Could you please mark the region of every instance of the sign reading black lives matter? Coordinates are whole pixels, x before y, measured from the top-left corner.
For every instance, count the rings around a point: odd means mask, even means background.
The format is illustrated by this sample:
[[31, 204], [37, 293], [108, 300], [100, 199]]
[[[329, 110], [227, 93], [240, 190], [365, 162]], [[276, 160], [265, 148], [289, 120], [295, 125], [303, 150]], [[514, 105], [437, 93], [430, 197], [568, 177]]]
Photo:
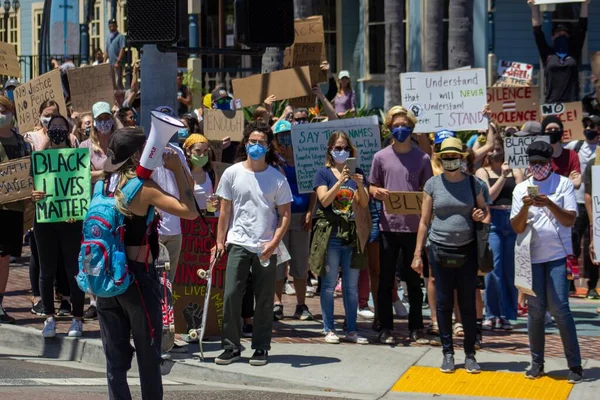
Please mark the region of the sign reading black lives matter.
[[63, 222], [69, 220], [83, 220], [86, 214], [90, 200], [91, 184], [90, 158], [89, 149], [67, 149], [56, 149], [34, 152], [32, 156], [33, 177], [35, 190], [45, 192], [45, 198], [35, 203], [36, 220], [40, 223], [53, 222]]
[[542, 141], [550, 143], [549, 136], [534, 136], [518, 137], [513, 136], [504, 138], [504, 146], [505, 160], [511, 169], [520, 168], [527, 168], [529, 165], [529, 160], [526, 151], [528, 146], [535, 141]]

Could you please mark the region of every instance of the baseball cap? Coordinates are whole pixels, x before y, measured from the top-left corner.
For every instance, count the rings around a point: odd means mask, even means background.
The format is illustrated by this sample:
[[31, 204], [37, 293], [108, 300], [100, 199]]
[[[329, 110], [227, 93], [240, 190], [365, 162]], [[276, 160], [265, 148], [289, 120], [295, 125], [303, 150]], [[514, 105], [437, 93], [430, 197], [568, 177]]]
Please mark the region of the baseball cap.
[[212, 102], [216, 102], [222, 99], [227, 98], [231, 98], [231, 97], [225, 89], [219, 88], [212, 92], [211, 97]]
[[339, 72], [338, 79], [341, 80], [342, 78], [346, 78], [350, 79], [350, 75], [349, 71], [345, 70], [343, 70]]
[[289, 121], [285, 120], [280, 120], [275, 123], [273, 131], [275, 135], [276, 134], [283, 132], [291, 131], [291, 124]]
[[136, 127], [134, 128], [122, 128], [115, 131], [112, 136], [107, 149], [107, 158], [102, 169], [106, 172], [112, 172], [117, 170], [132, 156], [138, 151], [142, 150], [146, 141], [146, 136], [141, 128]]
[[566, 25], [559, 23], [553, 27], [552, 32], [553, 35], [559, 32], [563, 32], [570, 33], [569, 29]]
[[551, 157], [553, 153], [553, 147], [549, 143], [542, 141], [533, 141], [527, 148], [526, 152], [529, 157], [529, 161], [539, 161], [546, 162], [550, 161]]
[[8, 89], [10, 87], [16, 87], [20, 85], [19, 81], [17, 79], [13, 78], [11, 78], [6, 81], [4, 85], [4, 90]]
[[171, 107], [167, 106], [160, 106], [154, 109], [154, 111], [157, 111], [166, 114], [171, 117], [176, 118], [177, 118], [177, 116], [173, 109]]
[[109, 24], [113, 24], [117, 25], [117, 23], [116, 19], [113, 18], [109, 20], [108, 23]]
[[589, 125], [590, 123], [596, 126], [600, 126], [600, 117], [596, 115], [591, 115], [587, 116], [582, 119], [582, 123], [584, 124], [588, 123]]
[[454, 138], [456, 137], [456, 133], [452, 131], [445, 129], [443, 129], [436, 132], [435, 133], [434, 144], [438, 144], [442, 143], [445, 139], [450, 138]]
[[106, 102], [97, 102], [92, 106], [92, 110], [93, 118], [95, 119], [101, 115], [104, 114], [108, 114], [112, 115], [111, 109], [110, 105]]
[[540, 123], [536, 121], [529, 121], [522, 125], [521, 131], [517, 132], [514, 136], [527, 136], [532, 135], [530, 136], [540, 135], [542, 132], [542, 127]]

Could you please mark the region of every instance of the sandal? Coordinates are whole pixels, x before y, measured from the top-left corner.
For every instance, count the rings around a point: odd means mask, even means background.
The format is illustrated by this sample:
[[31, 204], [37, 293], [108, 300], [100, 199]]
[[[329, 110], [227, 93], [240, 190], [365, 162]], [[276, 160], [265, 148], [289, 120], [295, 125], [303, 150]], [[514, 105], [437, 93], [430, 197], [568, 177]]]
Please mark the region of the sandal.
[[438, 335], [439, 333], [439, 327], [437, 322], [433, 322], [428, 326], [427, 330], [427, 334], [430, 335]]
[[458, 322], [455, 322], [453, 326], [453, 334], [458, 337], [464, 337], [464, 329], [462, 323]]

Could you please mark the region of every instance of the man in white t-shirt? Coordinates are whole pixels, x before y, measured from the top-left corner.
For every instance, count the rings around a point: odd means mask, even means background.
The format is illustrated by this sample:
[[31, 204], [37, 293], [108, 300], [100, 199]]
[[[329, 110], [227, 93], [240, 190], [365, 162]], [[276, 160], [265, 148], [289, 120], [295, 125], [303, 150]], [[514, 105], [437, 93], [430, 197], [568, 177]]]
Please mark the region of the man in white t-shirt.
[[221, 211], [219, 219], [216, 251], [219, 256], [227, 249], [227, 264], [223, 303], [223, 325], [222, 344], [225, 351], [215, 359], [215, 364], [226, 365], [239, 360], [241, 352], [240, 334], [241, 330], [240, 318], [242, 302], [245, 292], [248, 275], [252, 269], [252, 284], [256, 302], [252, 343], [252, 347], [255, 351], [250, 361], [251, 366], [265, 365], [268, 361], [268, 352], [271, 342], [273, 318], [272, 312], [276, 277], [277, 249], [290, 223], [292, 195], [287, 179], [276, 169], [272, 166], [277, 159], [272, 144], [274, 136], [269, 126], [262, 123], [250, 123], [245, 129], [241, 145], [245, 149], [246, 159], [226, 169], [221, 178], [216, 194], [221, 200]]
[[[585, 140], [571, 141], [565, 147], [566, 149], [573, 150], [578, 154], [579, 161], [582, 173], [585, 171], [587, 166], [594, 160], [597, 147], [599, 142], [600, 122], [600, 116], [592, 115], [582, 119], [584, 131]], [[582, 184], [576, 192], [576, 196], [578, 205], [578, 216], [573, 231], [572, 238], [574, 254], [578, 259], [581, 252], [581, 242], [583, 238], [583, 248], [587, 250], [590, 246], [590, 240], [589, 229], [590, 219], [585, 207], [584, 197], [585, 189], [585, 185], [582, 179]], [[587, 278], [591, 277], [592, 268], [598, 268], [592, 262], [588, 251], [584, 251], [583, 264], [584, 270]], [[595, 288], [596, 282], [592, 281], [591, 284], [588, 280], [588, 285], [587, 298], [594, 299], [600, 299], [600, 296]], [[571, 289], [574, 290], [574, 284]]]
[[[530, 253], [531, 257], [532, 289], [536, 296], [528, 296], [528, 331], [532, 361], [531, 367], [526, 373], [527, 378], [536, 379], [544, 375], [545, 314], [548, 309], [557, 322], [570, 372], [567, 379], [571, 383], [580, 383], [583, 378], [580, 353], [574, 319], [569, 306], [569, 281], [566, 275], [567, 256], [572, 255], [571, 229], [575, 223], [577, 211], [577, 203], [573, 184], [568, 178], [552, 172], [551, 158], [553, 153], [553, 145], [540, 141], [531, 143], [527, 149], [532, 177], [518, 184], [514, 189], [511, 212], [511, 225], [518, 234], [523, 233], [529, 224], [531, 231]], [[538, 196], [530, 196], [530, 187], [537, 187]]]

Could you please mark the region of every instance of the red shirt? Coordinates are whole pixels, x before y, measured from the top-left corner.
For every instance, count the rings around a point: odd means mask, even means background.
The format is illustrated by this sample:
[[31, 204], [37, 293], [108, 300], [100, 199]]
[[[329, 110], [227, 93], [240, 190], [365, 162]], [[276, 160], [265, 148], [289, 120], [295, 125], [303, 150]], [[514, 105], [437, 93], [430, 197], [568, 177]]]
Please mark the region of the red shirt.
[[563, 149], [561, 155], [555, 158], [552, 158], [552, 166], [553, 172], [565, 177], [569, 177], [570, 173], [575, 171], [581, 175], [581, 170], [578, 156], [576, 152], [572, 150]]

